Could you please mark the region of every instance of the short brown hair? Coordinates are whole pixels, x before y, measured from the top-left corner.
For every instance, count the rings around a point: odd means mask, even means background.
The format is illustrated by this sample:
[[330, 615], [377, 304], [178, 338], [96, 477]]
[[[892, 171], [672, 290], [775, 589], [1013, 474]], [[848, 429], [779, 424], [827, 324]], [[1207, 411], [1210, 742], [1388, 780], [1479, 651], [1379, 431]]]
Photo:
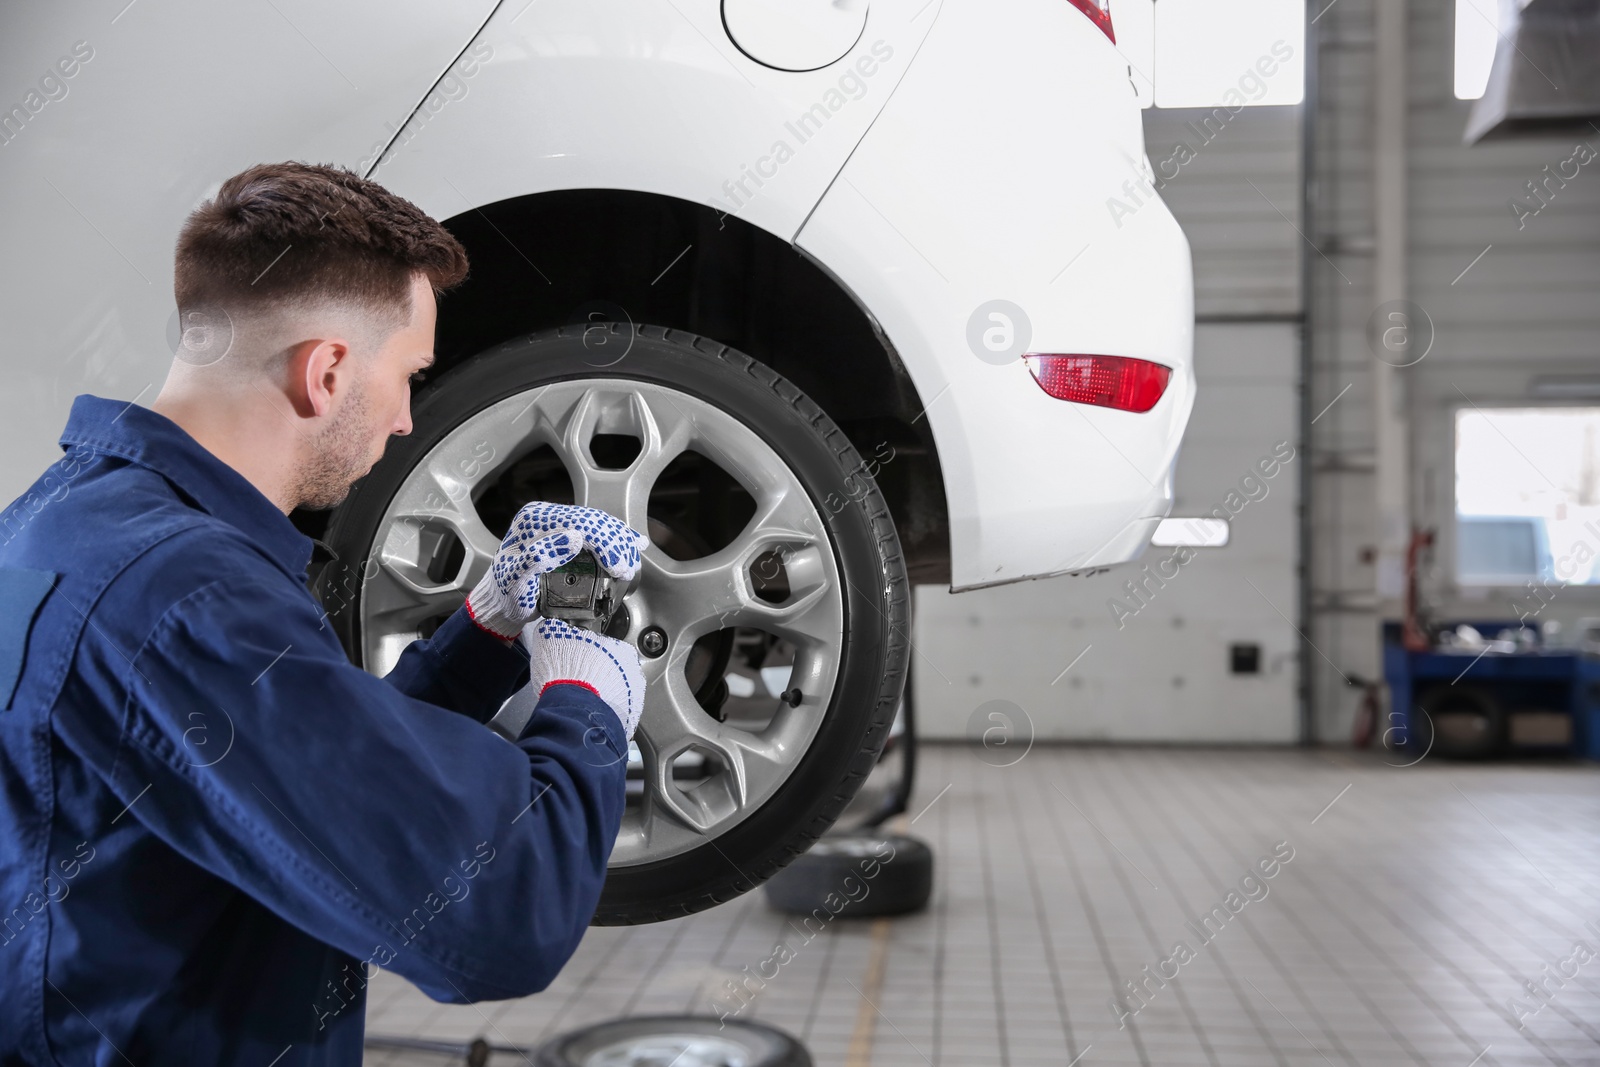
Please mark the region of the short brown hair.
[[333, 166], [286, 162], [256, 165], [224, 181], [215, 197], [191, 213], [180, 232], [175, 253], [175, 297], [180, 310], [213, 307], [252, 312], [306, 300], [349, 302], [375, 312], [398, 328], [406, 323], [400, 309], [409, 309], [412, 277], [423, 273], [438, 294], [462, 282], [468, 270], [466, 252], [456, 238], [417, 206], [349, 170]]

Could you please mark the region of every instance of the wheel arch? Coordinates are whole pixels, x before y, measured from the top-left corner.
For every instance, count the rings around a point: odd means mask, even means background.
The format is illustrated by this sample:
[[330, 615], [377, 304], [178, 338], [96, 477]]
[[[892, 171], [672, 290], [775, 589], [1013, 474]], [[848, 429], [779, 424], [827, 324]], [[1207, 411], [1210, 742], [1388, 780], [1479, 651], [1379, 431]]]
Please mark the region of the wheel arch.
[[440, 300], [435, 380], [478, 351], [538, 329], [583, 321], [588, 313], [693, 332], [739, 349], [799, 386], [838, 424], [862, 456], [874, 462], [876, 479], [889, 504], [914, 582], [949, 583], [950, 566], [948, 514], [938, 455], [917, 389], [886, 335], [852, 292], [820, 264], [787, 241], [710, 207], [655, 193], [616, 189], [569, 189], [526, 195], [468, 210], [443, 222], [468, 249], [470, 277]]

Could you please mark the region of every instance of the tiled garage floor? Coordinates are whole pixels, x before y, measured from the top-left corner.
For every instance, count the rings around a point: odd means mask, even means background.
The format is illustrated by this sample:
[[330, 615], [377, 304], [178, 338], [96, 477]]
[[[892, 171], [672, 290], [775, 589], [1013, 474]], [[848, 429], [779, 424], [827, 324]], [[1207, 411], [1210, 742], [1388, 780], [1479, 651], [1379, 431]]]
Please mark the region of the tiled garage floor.
[[[532, 999], [467, 1006], [437, 1006], [396, 976], [382, 975], [371, 986], [368, 1032], [439, 1035], [525, 1045], [594, 1020], [634, 1013], [709, 1012], [723, 981], [769, 957], [781, 937], [798, 952], [743, 1013], [802, 1037], [819, 1065], [1008, 1065], [1440, 1065], [1600, 1064], [1600, 959], [1573, 958], [1576, 942], [1600, 951], [1600, 768], [1566, 764], [1386, 766], [1391, 756], [1321, 752], [1035, 747], [1013, 767], [990, 767], [963, 746], [924, 744], [911, 830], [935, 848], [935, 899], [925, 914], [893, 920], [835, 921], [809, 944], [754, 892], [710, 912], [657, 926], [593, 929], [554, 986]], [[1286, 861], [1233, 897], [1241, 878], [1275, 850]], [[372, 1049], [368, 1064], [444, 1062]], [[1149, 970], [1176, 977], [1146, 979], [1142, 1001], [1122, 985]], [[1222, 910], [1201, 937], [1192, 924], [1218, 905]], [[1542, 997], [1529, 993], [1524, 981], [1544, 982]]]

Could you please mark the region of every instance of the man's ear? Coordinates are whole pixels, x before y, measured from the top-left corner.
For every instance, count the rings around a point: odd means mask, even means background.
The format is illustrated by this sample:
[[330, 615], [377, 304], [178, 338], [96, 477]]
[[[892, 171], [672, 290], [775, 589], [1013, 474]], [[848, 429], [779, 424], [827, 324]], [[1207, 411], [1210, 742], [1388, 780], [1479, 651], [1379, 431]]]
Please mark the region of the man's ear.
[[289, 355], [289, 399], [297, 414], [303, 418], [322, 417], [330, 412], [335, 400], [349, 386], [352, 364], [349, 346], [344, 340], [336, 338], [307, 340], [291, 347]]

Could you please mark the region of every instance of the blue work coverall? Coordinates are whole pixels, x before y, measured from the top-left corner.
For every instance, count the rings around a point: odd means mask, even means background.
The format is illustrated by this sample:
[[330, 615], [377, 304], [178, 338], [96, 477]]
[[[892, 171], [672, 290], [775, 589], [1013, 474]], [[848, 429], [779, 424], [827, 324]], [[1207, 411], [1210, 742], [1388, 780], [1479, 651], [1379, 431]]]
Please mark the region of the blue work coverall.
[[402, 975], [440, 1001], [461, 1002], [526, 995], [545, 988], [575, 950], [594, 912], [625, 804], [626, 741], [617, 717], [596, 695], [574, 684], [548, 687], [515, 744], [483, 725], [528, 676], [527, 652], [478, 630], [460, 609], [428, 639], [412, 643], [383, 680], [352, 666], [306, 582], [313, 542], [253, 486], [162, 415], [134, 405], [86, 395], [77, 397], [61, 441], [65, 454], [0, 519], [0, 1064], [359, 1065], [366, 985], [374, 965]]

